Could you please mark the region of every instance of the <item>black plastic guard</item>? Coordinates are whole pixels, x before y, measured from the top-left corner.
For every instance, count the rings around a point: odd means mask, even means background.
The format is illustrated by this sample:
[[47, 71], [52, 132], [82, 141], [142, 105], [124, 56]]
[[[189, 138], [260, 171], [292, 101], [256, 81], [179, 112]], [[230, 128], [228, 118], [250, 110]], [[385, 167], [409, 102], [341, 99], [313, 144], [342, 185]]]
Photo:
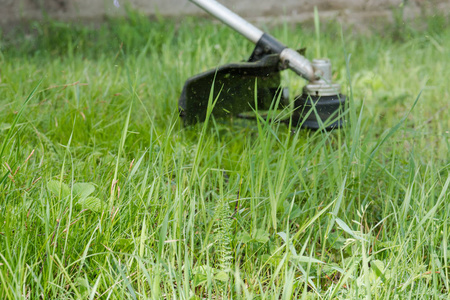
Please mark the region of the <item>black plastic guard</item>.
[[257, 97], [258, 109], [267, 110], [273, 101], [281, 91], [280, 86], [279, 59], [278, 54], [267, 55], [258, 61], [252, 62], [234, 63], [221, 66], [216, 69], [202, 73], [190, 78], [186, 81], [181, 95], [179, 101], [179, 107], [180, 115], [184, 120], [186, 124], [192, 124], [196, 122], [201, 122], [205, 120], [211, 89], [213, 87], [213, 102], [218, 96], [218, 99], [212, 113], [217, 118], [235, 116], [244, 112], [251, 111], [255, 104], [255, 82], [257, 82]]

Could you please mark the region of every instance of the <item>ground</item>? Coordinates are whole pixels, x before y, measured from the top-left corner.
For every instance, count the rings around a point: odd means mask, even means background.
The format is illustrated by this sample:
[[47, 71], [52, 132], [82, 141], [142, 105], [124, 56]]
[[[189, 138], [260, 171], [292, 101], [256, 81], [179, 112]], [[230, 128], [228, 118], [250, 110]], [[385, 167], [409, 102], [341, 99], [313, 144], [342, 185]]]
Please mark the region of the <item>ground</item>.
[[[448, 84], [450, 76], [450, 30], [446, 19], [438, 16], [422, 22], [426, 29], [414, 29], [413, 24], [395, 24], [368, 36], [353, 34], [351, 29], [341, 30], [339, 24], [322, 24], [319, 42], [313, 29], [289, 24], [269, 29], [272, 34], [293, 48], [307, 47], [306, 57], [325, 56], [333, 60], [335, 80], [341, 83], [349, 99], [346, 128], [329, 132], [299, 130], [273, 121], [210, 120], [192, 127], [183, 127], [178, 117], [177, 100], [187, 77], [222, 64], [247, 58], [253, 46], [223, 25], [187, 18], [182, 21], [150, 20], [131, 11], [126, 19], [109, 19], [99, 28], [48, 21], [2, 37], [0, 97], [0, 298], [5, 299], [162, 299], [240, 298], [255, 299], [356, 299], [447, 298], [449, 290], [450, 136], [450, 94]], [[299, 93], [305, 82], [287, 70], [282, 78], [293, 94]]]

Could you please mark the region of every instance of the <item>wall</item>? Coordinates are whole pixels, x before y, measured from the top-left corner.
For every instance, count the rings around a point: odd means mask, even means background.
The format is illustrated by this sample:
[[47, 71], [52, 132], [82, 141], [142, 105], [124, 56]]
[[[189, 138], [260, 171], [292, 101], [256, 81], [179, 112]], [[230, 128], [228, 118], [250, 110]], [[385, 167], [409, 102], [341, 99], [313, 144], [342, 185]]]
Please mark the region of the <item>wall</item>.
[[[314, 6], [318, 7], [321, 17], [336, 19], [345, 23], [364, 25], [376, 20], [383, 20], [389, 22], [393, 20], [393, 10], [402, 6], [404, 1], [404, 18], [411, 19], [439, 12], [449, 14], [450, 10], [450, 0], [444, 0], [304, 0], [220, 0], [220, 2], [239, 14], [252, 20], [267, 17], [282, 16], [286, 20], [300, 22], [312, 19]], [[41, 19], [44, 12], [53, 18], [64, 20], [99, 20], [106, 15], [115, 15], [123, 13], [124, 6], [128, 4], [137, 9], [150, 15], [156, 13], [166, 16], [178, 16], [188, 14], [202, 14], [201, 10], [187, 0], [118, 0], [122, 7], [116, 8], [113, 4], [113, 0], [0, 0], [0, 25], [7, 26], [25, 20]]]

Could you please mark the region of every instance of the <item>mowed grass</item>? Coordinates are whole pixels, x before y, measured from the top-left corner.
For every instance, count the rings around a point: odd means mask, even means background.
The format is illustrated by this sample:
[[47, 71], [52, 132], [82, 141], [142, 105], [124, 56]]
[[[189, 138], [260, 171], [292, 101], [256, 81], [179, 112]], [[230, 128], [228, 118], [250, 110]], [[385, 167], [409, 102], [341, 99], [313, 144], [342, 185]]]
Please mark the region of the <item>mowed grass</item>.
[[[77, 26], [54, 22], [34, 24], [31, 31], [2, 36], [0, 59], [0, 299], [445, 299], [450, 290], [450, 187], [450, 89], [450, 30], [444, 17], [436, 17], [426, 21], [427, 29], [415, 30], [406, 25], [393, 26], [367, 36], [341, 31], [338, 25], [321, 26], [320, 51], [332, 60], [335, 80], [342, 83], [350, 101], [345, 129], [328, 132], [301, 131], [273, 121], [242, 122], [214, 120], [187, 128], [178, 120], [177, 101], [186, 78], [224, 63], [243, 60], [250, 55], [253, 46], [225, 26], [195, 19], [150, 21], [130, 11], [128, 18], [107, 20], [101, 27]], [[293, 48], [308, 47], [307, 56], [312, 58], [316, 44], [315, 31], [295, 24], [269, 28], [272, 34]], [[300, 93], [305, 81], [286, 70], [283, 80], [293, 94]]]

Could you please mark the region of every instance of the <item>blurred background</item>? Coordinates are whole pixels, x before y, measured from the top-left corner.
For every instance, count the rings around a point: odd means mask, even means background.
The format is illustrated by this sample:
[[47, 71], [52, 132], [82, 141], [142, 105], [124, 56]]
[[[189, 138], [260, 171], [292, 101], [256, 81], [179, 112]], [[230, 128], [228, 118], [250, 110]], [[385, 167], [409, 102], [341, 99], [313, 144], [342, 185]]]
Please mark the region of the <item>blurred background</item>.
[[[400, 18], [408, 20], [430, 16], [437, 13], [449, 16], [450, 8], [450, 1], [446, 0], [315, 0], [264, 0], [258, 1], [224, 0], [220, 2], [237, 13], [254, 21], [260, 18], [266, 18], [280, 17], [295, 22], [301, 22], [312, 20], [314, 5], [319, 9], [321, 18], [337, 20], [345, 24], [355, 24], [364, 28], [377, 23], [393, 22]], [[187, 0], [119, 0], [120, 8], [115, 7], [112, 0], [0, 0], [0, 23], [3, 28], [8, 28], [24, 21], [37, 20], [49, 17], [53, 19], [62, 20], [101, 21], [104, 17], [125, 14], [125, 9], [130, 8], [149, 15], [171, 16], [194, 15], [205, 14]]]

